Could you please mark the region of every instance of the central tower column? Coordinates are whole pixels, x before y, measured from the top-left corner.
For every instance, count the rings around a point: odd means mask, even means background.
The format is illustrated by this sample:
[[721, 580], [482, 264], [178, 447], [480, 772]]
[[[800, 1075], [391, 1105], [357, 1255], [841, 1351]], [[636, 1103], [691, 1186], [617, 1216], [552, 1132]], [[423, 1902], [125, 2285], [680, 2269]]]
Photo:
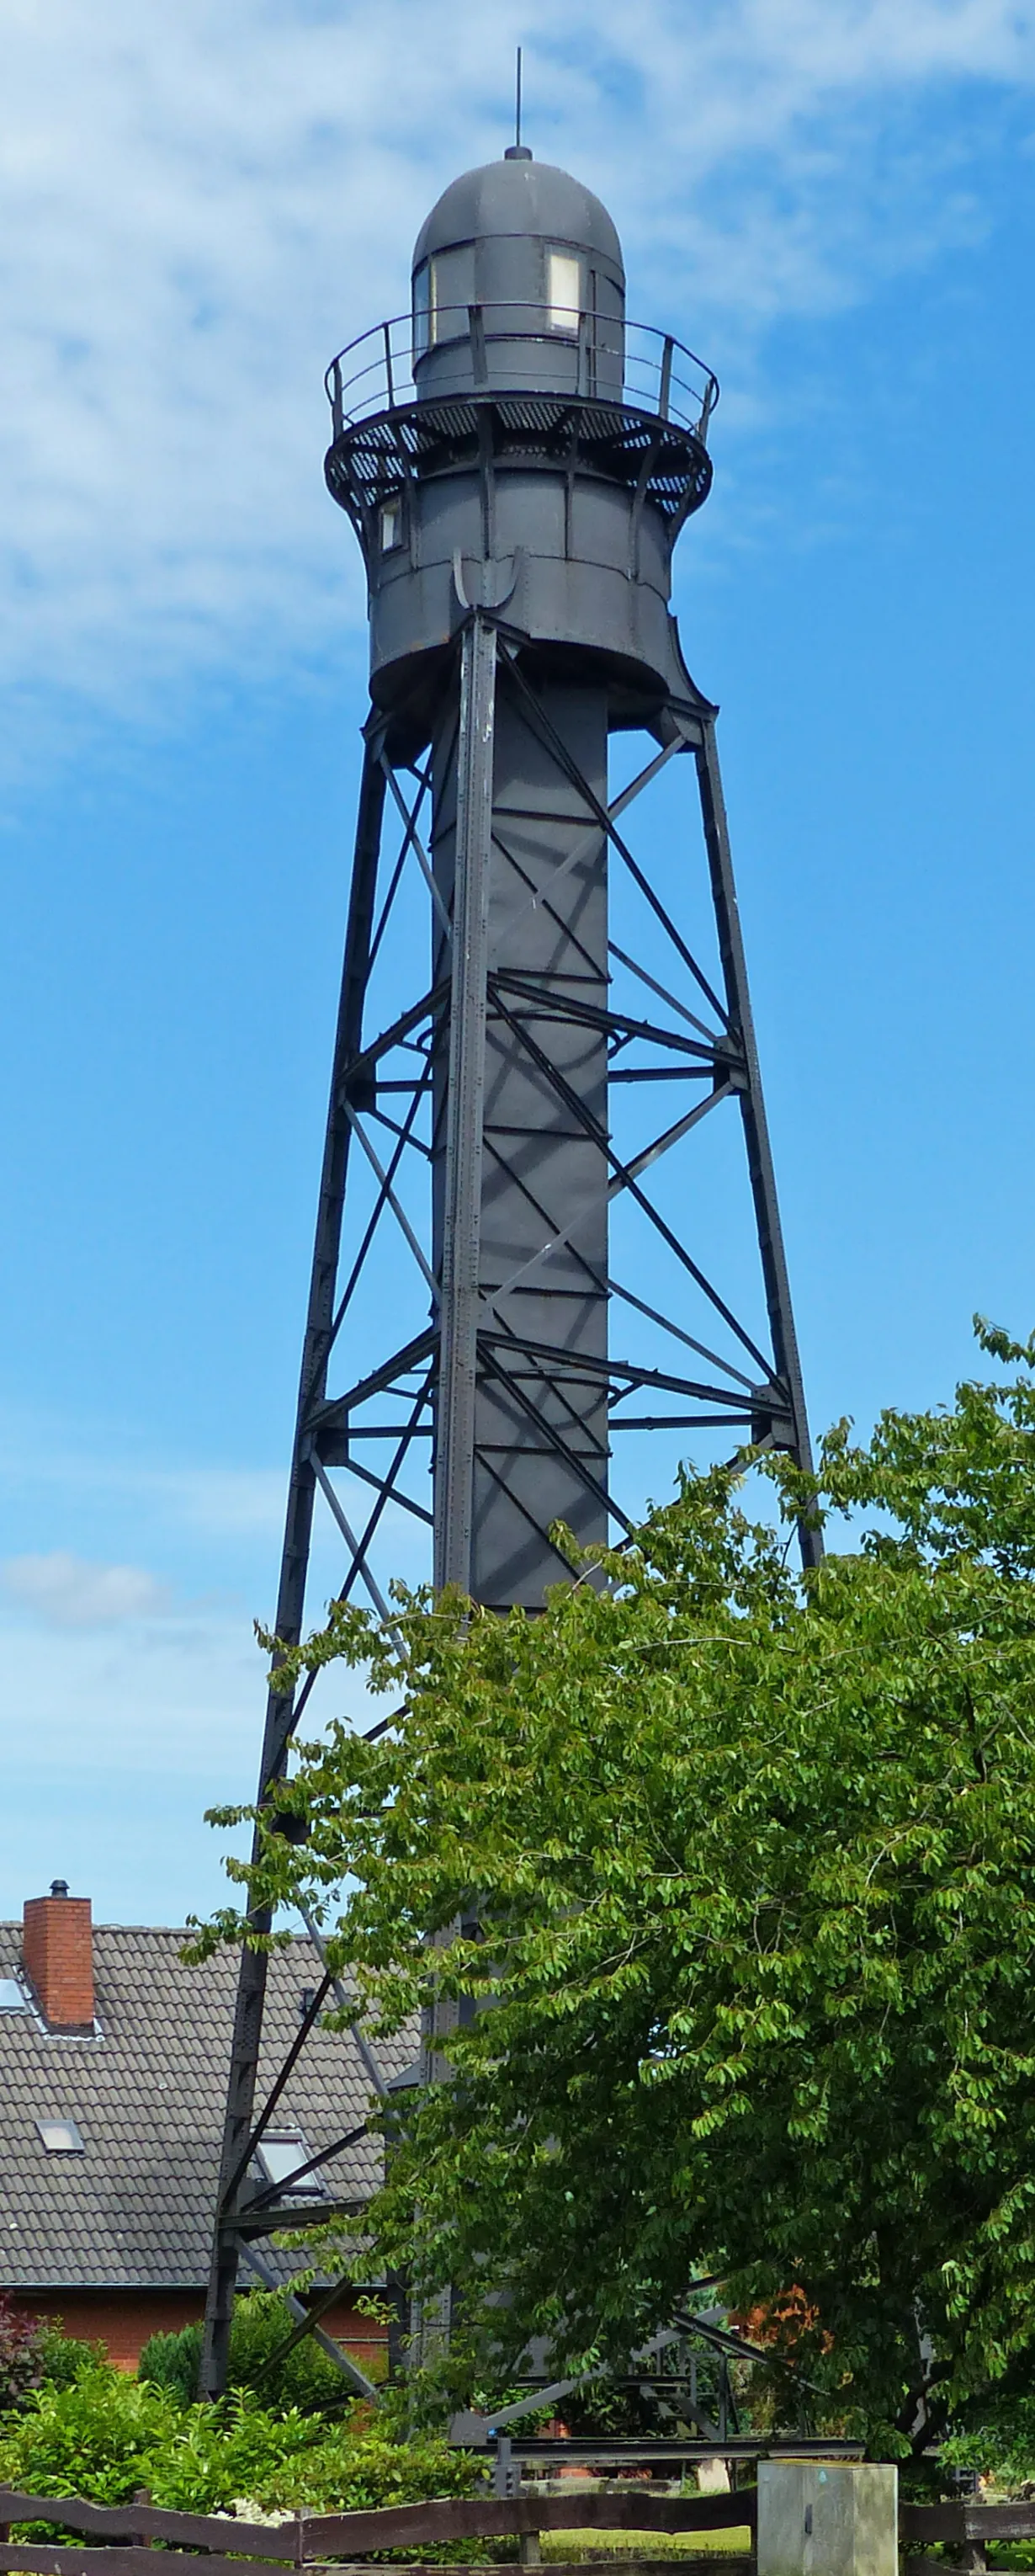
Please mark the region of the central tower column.
[[[443, 1353], [436, 1428], [436, 1518], [441, 1536], [437, 1564], [487, 1606], [537, 1605], [560, 1569], [542, 1534], [562, 1520], [582, 1543], [607, 1541], [607, 1045], [607, 887], [604, 834], [584, 794], [607, 806], [607, 689], [540, 675], [529, 696], [490, 631], [487, 648], [466, 647], [477, 704], [463, 710], [460, 745], [474, 733], [488, 762], [484, 830], [467, 811], [464, 902], [455, 903], [458, 803], [463, 807], [463, 774], [455, 744], [440, 746], [434, 772], [433, 869], [457, 947], [449, 1043], [436, 1060], [433, 1267], [443, 1283]], [[473, 1083], [455, 1081], [457, 1012], [485, 1013], [484, 1033], [466, 1032], [480, 1059]], [[476, 1310], [463, 1362], [446, 1344], [456, 1324], [460, 1267], [471, 1283]], [[469, 1403], [468, 1457], [455, 1468], [470, 1479], [470, 1501], [450, 1485], [456, 1409]], [[449, 974], [448, 935], [436, 911], [434, 982]], [[469, 1166], [464, 1203], [450, 1157]], [[452, 1387], [457, 1365], [472, 1373], [461, 1398]], [[472, 937], [482, 950], [470, 974]], [[450, 1085], [458, 1116], [450, 1129]]]

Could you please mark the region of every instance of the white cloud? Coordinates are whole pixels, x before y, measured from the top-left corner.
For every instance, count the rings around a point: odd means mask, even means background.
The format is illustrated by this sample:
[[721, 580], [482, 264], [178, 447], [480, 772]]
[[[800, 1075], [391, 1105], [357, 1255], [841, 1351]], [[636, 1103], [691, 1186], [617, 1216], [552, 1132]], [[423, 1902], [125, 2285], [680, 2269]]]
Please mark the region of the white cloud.
[[[45, 1496], [48, 1516], [81, 1521], [85, 1509], [109, 1515], [120, 1509], [146, 1521], [149, 1532], [165, 1531], [227, 1542], [238, 1539], [277, 1542], [283, 1528], [288, 1470], [204, 1465], [162, 1466], [88, 1445], [68, 1447], [38, 1420], [9, 1413], [5, 1420], [0, 1469], [0, 1497], [6, 1496], [9, 1508], [24, 1512], [28, 1496]], [[24, 1564], [47, 1563], [52, 1559], [25, 1556]]]
[[[0, 1648], [7, 1705], [32, 1710], [31, 1725], [17, 1751], [24, 1769], [67, 1777], [76, 1769], [111, 1778], [116, 1801], [122, 1776], [207, 1780], [198, 1796], [250, 1795], [260, 1749], [267, 1665], [244, 1605], [228, 1599], [174, 1602], [169, 1588], [143, 1569], [95, 1564], [58, 1551], [49, 1556], [6, 1560], [0, 1570], [5, 1603], [0, 1604]], [[341, 1668], [325, 1676], [320, 1709], [310, 1718], [315, 1730], [333, 1712], [348, 1709], [365, 1719], [370, 1711], [361, 1677]]]
[[169, 1606], [168, 1588], [146, 1570], [127, 1565], [95, 1563], [61, 1549], [47, 1554], [28, 1554], [10, 1558], [0, 1565], [0, 1579], [9, 1597], [49, 1625], [65, 1628], [109, 1627], [161, 1615]]
[[516, 37], [526, 42], [529, 125], [535, 146], [592, 177], [620, 216], [644, 303], [696, 337], [710, 312], [746, 326], [862, 292], [876, 268], [926, 253], [975, 221], [966, 178], [931, 136], [890, 160], [881, 120], [954, 82], [1028, 83], [1035, 66], [1033, 10], [1000, 0], [706, 0], [643, 0], [633, 13], [613, 0], [499, 0], [490, 12], [477, 0], [378, 0], [179, 0], [176, 9], [141, 13], [134, 0], [9, 0], [4, 16], [0, 220], [7, 249], [0, 286], [5, 392], [1, 431], [0, 673], [21, 691], [74, 692], [144, 715], [171, 682], [237, 658], [253, 670], [304, 660], [362, 600], [352, 541], [321, 491], [322, 369], [337, 343], [405, 300], [410, 242], [425, 208], [456, 169], [500, 149]]
[[[288, 1486], [287, 1461], [279, 1468], [240, 1468], [204, 1465], [164, 1466], [87, 1447], [65, 1449], [37, 1420], [7, 1414], [0, 1463], [0, 1497], [23, 1514], [30, 1495], [37, 1513], [81, 1520], [86, 1508], [109, 1516], [121, 1509], [147, 1525], [149, 1532], [230, 1543], [236, 1540], [279, 1543], [283, 1529]], [[365, 1488], [347, 1474], [334, 1477], [349, 1516], [362, 1522], [369, 1508]], [[412, 1537], [413, 1523], [393, 1505], [383, 1523], [397, 1539]], [[47, 1555], [7, 1560], [26, 1565], [79, 1562]]]
[[[19, 1916], [24, 1898], [43, 1891], [57, 1873], [94, 1900], [95, 1920], [183, 1922], [189, 1909], [204, 1912], [227, 1896], [220, 1860], [228, 1839], [202, 1822], [208, 1805], [247, 1801], [255, 1792], [264, 1711], [265, 1666], [243, 1606], [206, 1603], [120, 1625], [79, 1630], [53, 1624], [0, 1597], [0, 1662], [6, 1711], [20, 1712], [5, 1734], [4, 1797], [0, 1804], [0, 1918]], [[321, 1678], [324, 1714], [348, 1710], [363, 1724], [384, 1710], [365, 1701], [360, 1677], [335, 1668]], [[316, 1732], [320, 1721], [311, 1703], [308, 1722]], [[247, 1835], [231, 1838], [242, 1849]]]

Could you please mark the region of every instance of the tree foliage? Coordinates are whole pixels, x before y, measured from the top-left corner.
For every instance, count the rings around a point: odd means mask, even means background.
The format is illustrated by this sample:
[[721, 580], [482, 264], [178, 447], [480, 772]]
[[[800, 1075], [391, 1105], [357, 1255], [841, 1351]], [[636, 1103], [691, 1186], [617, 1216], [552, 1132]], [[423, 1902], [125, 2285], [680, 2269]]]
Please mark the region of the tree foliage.
[[[331, 1963], [352, 1977], [373, 2028], [394, 2030], [419, 2009], [463, 2008], [448, 2047], [450, 2079], [423, 2094], [396, 2133], [370, 2227], [378, 2253], [426, 2289], [455, 2284], [464, 2320], [450, 2357], [455, 2389], [515, 2368], [530, 2332], [549, 2334], [560, 2365], [625, 2354], [677, 2308], [694, 2276], [716, 2275], [729, 2304], [769, 2332], [789, 2420], [865, 2429], [873, 2445], [905, 2448], [925, 2377], [933, 2417], [977, 2403], [1035, 2342], [1035, 1348], [979, 1326], [981, 1345], [1006, 1374], [961, 1386], [945, 1411], [884, 1414], [868, 1447], [853, 1447], [844, 1423], [826, 1438], [814, 1485], [772, 1457], [757, 1462], [770, 1494], [749, 1517], [740, 1469], [690, 1474], [623, 1552], [550, 1594], [544, 1613], [496, 1618], [457, 1598], [398, 1593], [391, 1628], [343, 1605], [290, 1661], [297, 1674], [338, 1657], [361, 1666], [406, 1716], [373, 1743], [342, 1722], [300, 1753], [262, 1830], [258, 1868], [227, 1863], [251, 1904], [303, 1902], [329, 1932]], [[793, 1519], [805, 1508], [827, 1523], [826, 1561], [806, 1578], [793, 1565]], [[239, 1940], [246, 1919], [231, 1907], [201, 1938]]]

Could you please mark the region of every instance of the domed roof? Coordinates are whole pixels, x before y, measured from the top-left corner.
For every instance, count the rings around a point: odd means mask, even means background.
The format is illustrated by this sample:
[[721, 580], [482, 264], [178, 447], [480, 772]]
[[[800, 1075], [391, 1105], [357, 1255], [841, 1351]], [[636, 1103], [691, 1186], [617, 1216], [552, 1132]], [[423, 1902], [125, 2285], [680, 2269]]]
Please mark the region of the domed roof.
[[448, 186], [427, 217], [416, 242], [412, 265], [415, 271], [429, 254], [467, 241], [494, 236], [538, 236], [579, 245], [612, 264], [624, 279], [621, 247], [616, 228], [601, 201], [587, 188], [561, 169], [514, 153], [461, 175]]

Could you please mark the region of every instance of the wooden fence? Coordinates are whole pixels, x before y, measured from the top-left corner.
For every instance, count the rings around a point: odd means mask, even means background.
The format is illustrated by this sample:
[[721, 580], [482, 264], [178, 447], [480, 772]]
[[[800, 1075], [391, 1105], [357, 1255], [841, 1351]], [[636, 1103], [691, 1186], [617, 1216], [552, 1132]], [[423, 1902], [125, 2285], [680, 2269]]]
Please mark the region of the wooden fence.
[[1035, 2500], [1018, 2500], [989, 2506], [968, 2498], [931, 2505], [902, 2504], [899, 2513], [899, 2540], [910, 2553], [906, 2562], [910, 2576], [923, 2576], [937, 2568], [942, 2576], [947, 2562], [926, 2557], [923, 2552], [937, 2544], [948, 2547], [952, 2562], [972, 2572], [987, 2569], [996, 2543], [1035, 2540]]
[[[228, 2516], [198, 2516], [161, 2510], [139, 2501], [112, 2509], [65, 2497], [42, 2497], [0, 2487], [0, 2571], [31, 2570], [31, 2576], [155, 2576], [154, 2547], [193, 2565], [194, 2576], [250, 2576], [276, 2576], [286, 2568], [372, 2576], [362, 2563], [373, 2554], [446, 2546], [461, 2540], [517, 2538], [527, 2558], [539, 2534], [575, 2529], [641, 2532], [647, 2545], [632, 2562], [642, 2576], [678, 2576], [671, 2559], [650, 2558], [649, 2535], [748, 2531], [749, 2552], [723, 2551], [709, 2560], [715, 2576], [746, 2576], [754, 2568], [757, 2492], [689, 2496], [657, 2495], [640, 2485], [604, 2492], [574, 2484], [568, 2493], [443, 2499], [335, 2515], [295, 2514], [274, 2525], [254, 2524]], [[978, 2572], [994, 2565], [994, 2544], [1035, 2539], [1035, 2499], [986, 2506], [968, 2498], [934, 2505], [902, 2504], [898, 2520], [907, 2576], [944, 2576], [947, 2564]], [[37, 2539], [11, 2542], [11, 2528], [31, 2521], [81, 2535], [89, 2547]], [[552, 2561], [551, 2576], [607, 2566], [615, 2570], [615, 2560]], [[938, 2560], [923, 2554], [938, 2545], [950, 2556]], [[435, 2576], [426, 2562], [412, 2576]], [[679, 2564], [694, 2563], [692, 2552], [681, 2553]]]
[[[368, 2554], [447, 2545], [460, 2540], [515, 2537], [527, 2543], [545, 2531], [601, 2529], [660, 2534], [747, 2529], [755, 2537], [755, 2492], [685, 2497], [659, 2496], [634, 2485], [622, 2494], [577, 2487], [564, 2495], [444, 2499], [336, 2515], [296, 2514], [275, 2525], [257, 2525], [224, 2516], [201, 2517], [162, 2510], [139, 2503], [108, 2509], [75, 2499], [33, 2496], [0, 2487], [0, 2570], [29, 2570], [36, 2576], [156, 2576], [153, 2548], [159, 2543], [168, 2554], [206, 2553], [194, 2576], [249, 2576], [244, 2561], [261, 2562], [254, 2576], [288, 2567], [310, 2570], [362, 2561]], [[11, 2543], [10, 2526], [39, 2521], [81, 2534], [93, 2548], [34, 2540]], [[753, 2563], [750, 2555], [722, 2552], [723, 2576], [741, 2576]], [[647, 2551], [635, 2554], [638, 2569], [659, 2568], [673, 2576], [671, 2560], [651, 2560]], [[563, 2567], [583, 2562], [553, 2562], [556, 2576]], [[100, 2567], [96, 2544], [105, 2544]], [[426, 2563], [418, 2576], [432, 2576]]]

